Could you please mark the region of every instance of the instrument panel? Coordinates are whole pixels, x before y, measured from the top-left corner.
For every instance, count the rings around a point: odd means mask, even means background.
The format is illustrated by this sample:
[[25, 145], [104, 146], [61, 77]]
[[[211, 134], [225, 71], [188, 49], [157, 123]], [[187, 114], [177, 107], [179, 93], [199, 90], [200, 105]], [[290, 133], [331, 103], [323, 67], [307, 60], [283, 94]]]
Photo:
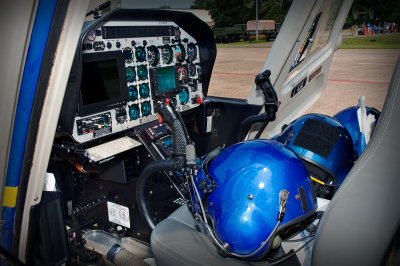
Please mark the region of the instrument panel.
[[[60, 188], [63, 198], [66, 223], [75, 237], [68, 239], [73, 251], [80, 243], [82, 232], [94, 228], [122, 237], [130, 237], [149, 242], [151, 232], [140, 218], [140, 214], [135, 193], [138, 177], [151, 162], [171, 158], [173, 149], [172, 136], [167, 124], [158, 122], [157, 106], [169, 99], [177, 108], [186, 124], [195, 127], [198, 120], [202, 120], [204, 109], [200, 106], [207, 92], [216, 55], [215, 41], [210, 27], [192, 13], [166, 10], [114, 9], [95, 20], [86, 22], [83, 26], [78, 45], [69, 75], [55, 135], [52, 156], [49, 162], [48, 172], [53, 173], [61, 183]], [[146, 185], [149, 197], [149, 205], [156, 221], [160, 221], [185, 202], [183, 198], [187, 198], [183, 175], [177, 171], [163, 171], [155, 175]], [[109, 203], [126, 211], [123, 223], [118, 223], [110, 214]], [[70, 255], [80, 257], [82, 253]]]
[[198, 107], [204, 97], [203, 92], [202, 70], [199, 53], [200, 49], [196, 39], [172, 21], [108, 21], [103, 24], [89, 31], [84, 37], [81, 48], [82, 72], [80, 87], [80, 97], [74, 121], [72, 136], [75, 141], [81, 143], [135, 127], [158, 119], [156, 112], [157, 106], [168, 98], [176, 104], [178, 111], [182, 112]]

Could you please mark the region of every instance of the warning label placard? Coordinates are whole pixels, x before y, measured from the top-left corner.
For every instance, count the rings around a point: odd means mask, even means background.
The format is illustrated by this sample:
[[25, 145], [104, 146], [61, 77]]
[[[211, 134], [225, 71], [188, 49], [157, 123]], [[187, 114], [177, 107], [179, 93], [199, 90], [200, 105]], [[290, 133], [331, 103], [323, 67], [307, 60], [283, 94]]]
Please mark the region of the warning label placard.
[[130, 223], [129, 208], [126, 207], [112, 202], [107, 201], [108, 213], [108, 217], [109, 221], [114, 223], [125, 227], [130, 228]]

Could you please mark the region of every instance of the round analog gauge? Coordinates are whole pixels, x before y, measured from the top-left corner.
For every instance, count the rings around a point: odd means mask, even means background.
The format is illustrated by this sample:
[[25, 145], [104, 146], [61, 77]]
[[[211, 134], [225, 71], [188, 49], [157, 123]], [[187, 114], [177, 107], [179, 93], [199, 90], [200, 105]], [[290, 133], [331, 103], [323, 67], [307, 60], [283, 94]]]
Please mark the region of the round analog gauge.
[[171, 46], [167, 45], [165, 45], [161, 48], [161, 52], [162, 62], [165, 64], [170, 64], [172, 62], [173, 56], [173, 52]]
[[129, 108], [129, 117], [133, 120], [135, 120], [139, 118], [140, 114], [140, 110], [138, 105], [136, 104], [132, 105], [130, 105]]
[[136, 101], [138, 98], [138, 91], [136, 87], [137, 86], [132, 85], [130, 87], [129, 85], [128, 91], [128, 95], [129, 101]]
[[198, 88], [198, 84], [196, 80], [192, 80], [190, 84], [191, 88], [192, 93], [193, 92], [196, 92]]
[[178, 98], [179, 96], [179, 100], [182, 105], [186, 104], [189, 100], [189, 92], [187, 88], [185, 87], [183, 87], [183, 90], [179, 93]]
[[192, 77], [196, 75], [196, 68], [194, 64], [189, 64], [188, 67], [188, 69], [190, 77]]
[[141, 80], [146, 80], [148, 75], [148, 71], [146, 65], [141, 65], [137, 67], [137, 71], [138, 79]]
[[126, 63], [129, 64], [133, 62], [133, 52], [131, 48], [127, 47], [126, 46], [123, 50], [123, 55]]
[[126, 74], [127, 80], [128, 82], [132, 82], [136, 81], [136, 75], [135, 68], [131, 66], [130, 66], [126, 68]]
[[138, 62], [142, 62], [145, 61], [146, 57], [146, 52], [143, 46], [138, 46], [135, 51], [135, 55]]
[[160, 55], [157, 47], [153, 45], [148, 48], [147, 55], [148, 61], [151, 66], [155, 66], [159, 63], [160, 59]]
[[176, 44], [174, 55], [175, 53], [175, 58], [176, 58], [178, 62], [183, 62], [185, 58], [185, 49], [183, 45], [182, 44], [178, 44], [177, 46]]
[[188, 58], [190, 61], [194, 61], [197, 57], [197, 49], [195, 44], [193, 43], [189, 43], [187, 46], [187, 50]]
[[150, 90], [148, 84], [146, 83], [142, 83], [144, 84], [140, 84], [139, 89], [140, 95], [142, 99], [147, 98], [148, 98], [150, 94]]
[[188, 72], [186, 67], [179, 67], [176, 72], [176, 78], [179, 83], [182, 84], [186, 83], [188, 79]]
[[141, 107], [141, 111], [143, 116], [147, 116], [151, 114], [151, 106], [150, 101], [146, 101], [142, 103]]

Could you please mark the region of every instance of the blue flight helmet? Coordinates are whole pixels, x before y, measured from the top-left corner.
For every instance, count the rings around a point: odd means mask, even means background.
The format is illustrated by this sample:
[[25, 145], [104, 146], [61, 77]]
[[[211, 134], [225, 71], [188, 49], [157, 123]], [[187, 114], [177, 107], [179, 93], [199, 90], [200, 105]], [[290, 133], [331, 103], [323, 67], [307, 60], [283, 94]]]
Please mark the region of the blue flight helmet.
[[317, 196], [330, 199], [333, 195], [335, 188], [341, 184], [354, 164], [354, 159], [353, 144], [349, 133], [346, 128], [333, 118], [326, 115], [318, 114], [308, 114], [300, 117], [284, 128], [282, 133], [272, 138], [287, 146], [301, 157], [307, 168], [314, 183], [314, 188]]
[[285, 238], [303, 228], [307, 218], [311, 216], [317, 208], [316, 199], [313, 193], [307, 170], [299, 157], [292, 151], [280, 143], [270, 140], [253, 140], [239, 143], [224, 149], [217, 149], [205, 156], [202, 161], [202, 166], [192, 184], [192, 211], [199, 217], [209, 222], [208, 230], [216, 244], [222, 253], [247, 260], [256, 260], [264, 257], [270, 250], [276, 237]]
[[[334, 115], [334, 118], [340, 122], [349, 132], [353, 143], [354, 150], [358, 157], [359, 157], [365, 148], [366, 145], [365, 140], [360, 129], [358, 117], [357, 112], [360, 107], [358, 106], [352, 106], [341, 111]], [[380, 115], [379, 111], [373, 108], [366, 107], [367, 115], [371, 114], [375, 116], [375, 120], [377, 121]]]

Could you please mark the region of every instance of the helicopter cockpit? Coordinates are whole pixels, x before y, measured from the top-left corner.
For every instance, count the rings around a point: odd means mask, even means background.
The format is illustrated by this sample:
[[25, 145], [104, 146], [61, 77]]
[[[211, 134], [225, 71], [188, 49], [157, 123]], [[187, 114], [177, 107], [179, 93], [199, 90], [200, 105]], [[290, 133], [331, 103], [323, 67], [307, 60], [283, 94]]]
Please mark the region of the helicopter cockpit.
[[[30, 177], [30, 165], [23, 174], [15, 221], [13, 251], [29, 265], [96, 265], [102, 264], [129, 265], [307, 265], [323, 261], [313, 249], [328, 253], [328, 239], [335, 237], [326, 227], [328, 215], [342, 215], [343, 208], [329, 207], [341, 203], [338, 194], [349, 202], [360, 202], [365, 195], [349, 188], [351, 181], [359, 184], [361, 165], [373, 166], [371, 154], [384, 136], [386, 125], [394, 121], [391, 115], [365, 106], [363, 102], [332, 117], [320, 114], [301, 115], [320, 95], [325, 87], [334, 52], [338, 47], [338, 37], [352, 1], [309, 1], [302, 3], [295, 1], [280, 34], [274, 44], [266, 63], [256, 78], [248, 100], [209, 96], [208, 91], [217, 51], [213, 33], [209, 26], [191, 13], [166, 10], [115, 9], [92, 21], [85, 22], [79, 37], [66, 83], [64, 96], [60, 102], [60, 111], [47, 157], [43, 155], [46, 171], [43, 188], [31, 185], [40, 177]], [[395, 108], [389, 97], [397, 98], [396, 90], [392, 88], [384, 110]], [[41, 149], [31, 149], [25, 156], [32, 155]], [[375, 182], [369, 179], [369, 186], [364, 190], [368, 192]], [[40, 95], [47, 100], [47, 86]], [[370, 140], [374, 149], [368, 147], [364, 139]], [[386, 245], [379, 256], [389, 250]], [[360, 196], [360, 200], [354, 198], [352, 192]], [[380, 224], [371, 218], [371, 225]], [[40, 113], [37, 123], [46, 113]], [[366, 137], [365, 126], [370, 128]], [[37, 131], [44, 130], [37, 124]], [[36, 134], [28, 135], [35, 140]]]

